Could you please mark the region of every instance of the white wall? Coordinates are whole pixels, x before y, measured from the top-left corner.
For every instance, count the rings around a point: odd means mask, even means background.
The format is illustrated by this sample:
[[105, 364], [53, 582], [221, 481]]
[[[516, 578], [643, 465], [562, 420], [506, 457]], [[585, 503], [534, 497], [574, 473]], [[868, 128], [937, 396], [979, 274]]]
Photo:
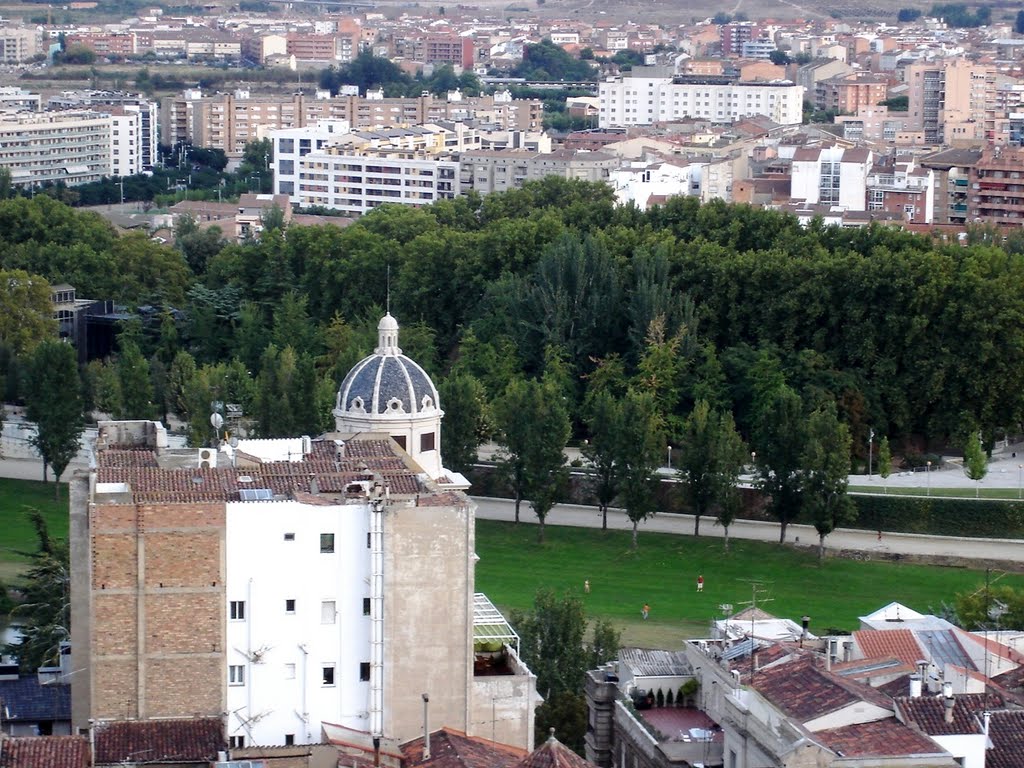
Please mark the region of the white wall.
[[[360, 681], [360, 663], [370, 660], [369, 636], [370, 618], [363, 614], [363, 597], [369, 597], [367, 534], [370, 508], [365, 504], [319, 506], [290, 501], [236, 502], [227, 504], [226, 542], [227, 564], [227, 664], [245, 666], [245, 685], [228, 685], [229, 736], [246, 735], [245, 744], [284, 744], [286, 734], [294, 734], [296, 744], [319, 742], [321, 720], [366, 731], [369, 683]], [[322, 601], [335, 600], [337, 613], [334, 624], [322, 624]], [[230, 602], [246, 600], [245, 621], [230, 620]], [[323, 554], [320, 550], [320, 533], [334, 533], [335, 553]], [[323, 665], [335, 664], [335, 686], [323, 686]], [[296, 599], [295, 614], [285, 613], [287, 599]], [[287, 674], [287, 664], [295, 664], [294, 680]], [[245, 728], [241, 721], [247, 717], [259, 719]], [[265, 651], [258, 662], [253, 660], [252, 651]], [[294, 541], [285, 541], [285, 533], [294, 533]], [[302, 723], [302, 712], [309, 712], [308, 722]]]

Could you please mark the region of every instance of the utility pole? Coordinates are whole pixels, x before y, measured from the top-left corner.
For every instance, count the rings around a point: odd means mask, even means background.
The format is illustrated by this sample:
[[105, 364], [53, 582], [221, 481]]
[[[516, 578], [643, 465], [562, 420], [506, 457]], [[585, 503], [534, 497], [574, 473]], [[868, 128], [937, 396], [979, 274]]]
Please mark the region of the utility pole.
[[868, 475], [868, 479], [871, 480], [872, 476], [873, 445], [874, 432], [873, 428], [869, 428], [869, 458]]

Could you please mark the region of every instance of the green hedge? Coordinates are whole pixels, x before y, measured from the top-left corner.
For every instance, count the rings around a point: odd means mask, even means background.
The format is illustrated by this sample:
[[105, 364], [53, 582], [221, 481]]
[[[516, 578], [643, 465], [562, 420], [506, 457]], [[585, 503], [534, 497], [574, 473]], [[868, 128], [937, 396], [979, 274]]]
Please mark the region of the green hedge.
[[895, 496], [857, 495], [852, 496], [858, 515], [853, 527], [873, 530], [969, 537], [1024, 538], [1024, 503], [1012, 501], [978, 500], [947, 498], [915, 498]]

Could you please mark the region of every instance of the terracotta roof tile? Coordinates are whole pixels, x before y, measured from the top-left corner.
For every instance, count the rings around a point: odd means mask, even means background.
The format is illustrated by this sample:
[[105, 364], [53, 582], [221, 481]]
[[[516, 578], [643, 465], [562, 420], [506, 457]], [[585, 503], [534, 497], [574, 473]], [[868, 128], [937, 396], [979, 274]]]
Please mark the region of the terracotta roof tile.
[[429, 759], [423, 759], [424, 741], [423, 736], [402, 744], [403, 766], [409, 768], [513, 768], [526, 754], [525, 750], [476, 737], [468, 736], [463, 732], [448, 728], [443, 728], [431, 734], [431, 753]]
[[893, 657], [913, 666], [919, 660], [926, 657], [924, 653], [911, 630], [903, 629], [891, 630], [858, 630], [853, 633], [854, 641], [863, 654], [865, 658], [880, 658]]
[[83, 736], [44, 736], [42, 737], [21, 737], [7, 738], [0, 740], [0, 768], [86, 768], [89, 764], [89, 741]]
[[943, 749], [926, 736], [901, 723], [893, 717], [882, 720], [868, 723], [857, 724], [816, 732], [815, 738], [836, 753], [846, 757], [891, 757], [943, 753]]
[[1024, 754], [1024, 710], [993, 712], [990, 723], [989, 736], [992, 743], [992, 748], [986, 752], [986, 768], [1019, 768]]
[[757, 672], [751, 685], [789, 715], [804, 722], [843, 708], [859, 701], [867, 701], [881, 707], [890, 707], [889, 699], [868, 686], [849, 680], [845, 680], [819, 667], [812, 657], [803, 657]]
[[594, 764], [582, 758], [560, 742], [552, 734], [543, 744], [519, 762], [515, 764], [515, 768], [597, 768]]
[[986, 709], [998, 709], [1004, 706], [1004, 700], [1000, 696], [993, 694], [961, 694], [954, 697], [952, 722], [946, 722], [944, 702], [942, 696], [928, 695], [914, 698], [906, 697], [897, 697], [894, 701], [904, 721], [914, 725], [929, 735], [977, 734], [981, 732], [980, 713]]
[[215, 762], [218, 752], [227, 749], [222, 725], [220, 718], [197, 718], [191, 719], [140, 721], [124, 721], [100, 723], [95, 728], [96, 765], [132, 762], [132, 758], [144, 757], [146, 761], [166, 761], [170, 759], [182, 762]]

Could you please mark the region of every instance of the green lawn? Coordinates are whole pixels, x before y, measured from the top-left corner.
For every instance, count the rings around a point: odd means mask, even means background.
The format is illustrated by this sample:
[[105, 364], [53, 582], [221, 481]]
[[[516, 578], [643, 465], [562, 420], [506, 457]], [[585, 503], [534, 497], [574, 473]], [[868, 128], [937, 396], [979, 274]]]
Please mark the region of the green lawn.
[[[529, 609], [537, 588], [571, 589], [582, 595], [591, 616], [607, 618], [623, 631], [623, 643], [652, 647], [673, 647], [686, 637], [705, 635], [710, 620], [721, 617], [720, 604], [731, 603], [738, 612], [751, 600], [752, 580], [764, 584], [759, 599], [772, 598], [762, 606], [773, 614], [798, 620], [804, 613], [811, 617], [811, 631], [820, 634], [830, 627], [857, 629], [857, 617], [895, 600], [923, 612], [937, 611], [959, 591], [972, 590], [985, 581], [984, 571], [940, 567], [830, 559], [820, 568], [814, 555], [768, 543], [733, 540], [731, 553], [724, 553], [720, 539], [641, 533], [637, 553], [629, 551], [629, 533], [548, 526], [545, 546], [536, 544], [537, 526], [478, 520], [476, 587], [502, 608]], [[1005, 575], [999, 583], [1024, 588], [1024, 575]], [[645, 601], [652, 607], [649, 621], [641, 621], [640, 612]], [[696, 593], [697, 574], [705, 575], [704, 593]], [[591, 593], [583, 594], [583, 580], [590, 579]]]
[[61, 502], [54, 501], [54, 484], [32, 481], [16, 480], [0, 478], [0, 581], [12, 581], [24, 568], [28, 558], [18, 553], [35, 550], [36, 543], [35, 532], [26, 512], [32, 508], [39, 509], [44, 515], [52, 535], [56, 537], [66, 537], [68, 533], [68, 522], [67, 485], [63, 484], [61, 490]]

